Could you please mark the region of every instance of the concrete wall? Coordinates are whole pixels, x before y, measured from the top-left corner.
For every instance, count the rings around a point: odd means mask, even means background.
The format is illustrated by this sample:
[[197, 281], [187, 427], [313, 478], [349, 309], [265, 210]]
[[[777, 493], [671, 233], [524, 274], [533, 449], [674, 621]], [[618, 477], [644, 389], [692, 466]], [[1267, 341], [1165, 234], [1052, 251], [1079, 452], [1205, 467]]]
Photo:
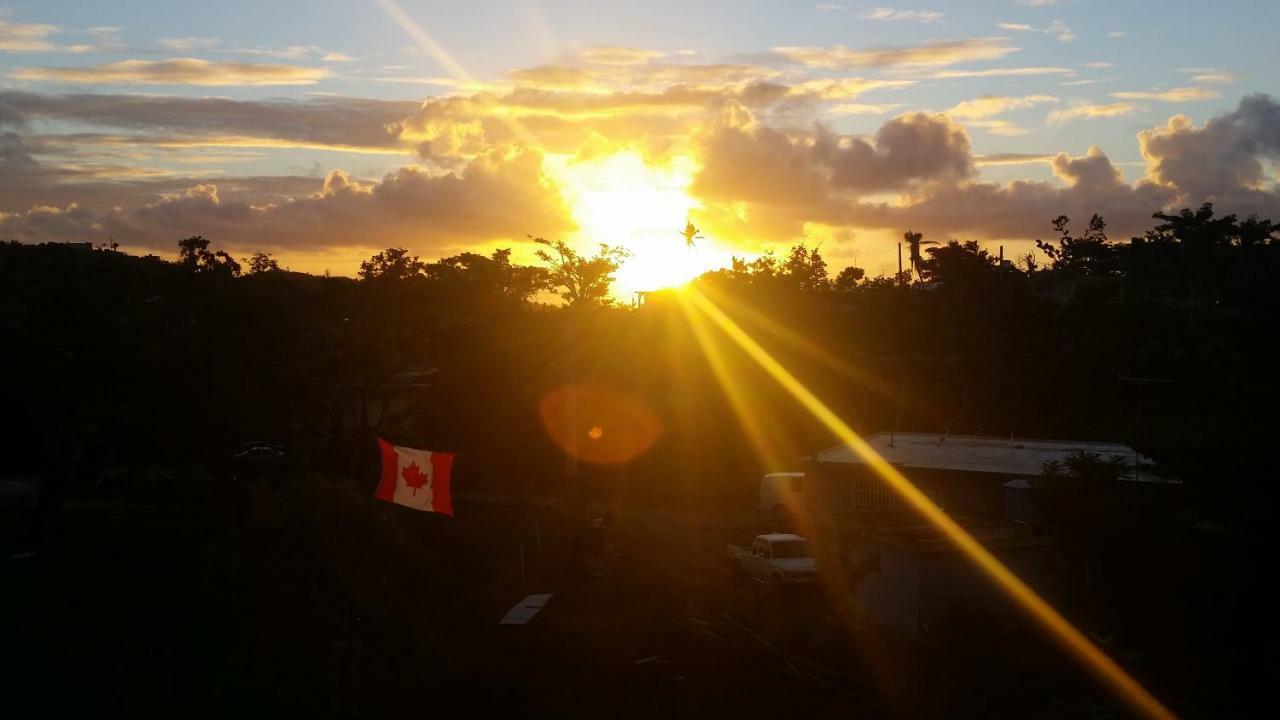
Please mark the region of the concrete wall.
[[858, 605], [869, 621], [895, 629], [909, 639], [917, 639], [919, 635], [920, 566], [917, 554], [892, 546], [869, 540], [863, 540], [856, 543], [849, 552], [850, 562], [859, 563], [870, 553], [878, 553], [880, 557], [880, 569], [863, 577], [855, 592]]

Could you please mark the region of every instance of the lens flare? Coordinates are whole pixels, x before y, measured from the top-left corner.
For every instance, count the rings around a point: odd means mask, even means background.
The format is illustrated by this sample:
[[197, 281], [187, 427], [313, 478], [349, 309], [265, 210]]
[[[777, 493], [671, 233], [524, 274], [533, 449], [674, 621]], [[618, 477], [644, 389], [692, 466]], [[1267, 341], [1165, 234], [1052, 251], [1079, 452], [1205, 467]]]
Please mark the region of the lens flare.
[[580, 384], [560, 387], [544, 393], [539, 403], [540, 419], [547, 434], [563, 451], [576, 459], [595, 464], [616, 464], [632, 460], [646, 452], [662, 434], [663, 426], [657, 415], [641, 400], [626, 392], [593, 384]]
[[863, 459], [900, 498], [939, 530], [946, 538], [1069, 651], [1136, 711], [1149, 718], [1174, 718], [1173, 713], [1019, 578], [932, 501], [898, 470], [881, 457], [826, 405], [719, 308], [695, 288], [689, 288], [688, 296], [694, 309], [704, 314], [830, 431]]

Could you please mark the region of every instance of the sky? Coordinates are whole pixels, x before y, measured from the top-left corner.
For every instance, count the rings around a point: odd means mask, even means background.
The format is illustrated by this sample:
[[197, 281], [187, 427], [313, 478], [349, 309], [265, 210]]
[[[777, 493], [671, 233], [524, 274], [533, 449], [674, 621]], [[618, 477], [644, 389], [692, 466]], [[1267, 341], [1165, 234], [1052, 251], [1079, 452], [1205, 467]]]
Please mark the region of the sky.
[[[1273, 39], [1280, 3], [1057, 0], [881, 3], [760, 1], [615, 3], [530, 0], [454, 3], [405, 0], [97, 3], [54, 0], [12, 4], [0, 4], [0, 239], [116, 242], [129, 252], [172, 256], [178, 239], [199, 233], [237, 256], [269, 251], [294, 270], [350, 274], [377, 249], [401, 245], [428, 259], [511, 246], [518, 260], [533, 260], [529, 235], [565, 239], [586, 252], [599, 242], [622, 245], [633, 254], [618, 277], [622, 291], [665, 287], [730, 261], [805, 243], [820, 245], [833, 270], [855, 263], [874, 275], [896, 270], [897, 242], [908, 228], [935, 240], [972, 239], [1012, 257], [1028, 251], [1060, 213], [1083, 225], [1094, 212], [1103, 215], [1113, 238], [1125, 239], [1151, 226], [1151, 213], [1213, 201], [1220, 211], [1280, 218], [1276, 163], [1280, 155], [1280, 53]], [[704, 237], [690, 249], [678, 234], [690, 220]]]

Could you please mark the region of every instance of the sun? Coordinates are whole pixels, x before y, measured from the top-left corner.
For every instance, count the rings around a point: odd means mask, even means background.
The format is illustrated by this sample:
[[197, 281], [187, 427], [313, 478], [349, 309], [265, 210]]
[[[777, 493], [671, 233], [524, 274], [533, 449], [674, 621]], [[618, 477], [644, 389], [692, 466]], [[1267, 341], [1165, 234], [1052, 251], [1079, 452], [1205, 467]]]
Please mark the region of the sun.
[[686, 192], [697, 166], [691, 158], [676, 157], [662, 165], [651, 165], [637, 152], [623, 151], [585, 160], [564, 156], [547, 156], [545, 168], [560, 188], [579, 227], [569, 240], [583, 252], [590, 252], [601, 242], [626, 248], [631, 254], [617, 274], [615, 295], [625, 298], [635, 291], [657, 290], [681, 285], [709, 270], [729, 265], [733, 254], [714, 236], [699, 240], [689, 247], [679, 233], [701, 205]]

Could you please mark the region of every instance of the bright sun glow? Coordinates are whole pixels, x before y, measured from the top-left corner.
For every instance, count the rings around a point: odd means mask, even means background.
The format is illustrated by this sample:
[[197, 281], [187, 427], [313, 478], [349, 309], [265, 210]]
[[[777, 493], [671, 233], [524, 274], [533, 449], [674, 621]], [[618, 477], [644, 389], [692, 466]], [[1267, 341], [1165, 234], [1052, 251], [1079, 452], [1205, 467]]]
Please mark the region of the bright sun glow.
[[580, 251], [591, 253], [599, 242], [626, 247], [632, 254], [618, 272], [615, 294], [624, 299], [634, 291], [656, 290], [681, 285], [709, 270], [730, 265], [732, 253], [720, 239], [708, 236], [689, 247], [680, 234], [686, 221], [700, 205], [685, 192], [697, 167], [690, 158], [679, 157], [662, 166], [649, 165], [639, 153], [625, 151], [588, 160], [578, 160], [565, 156], [548, 156], [545, 166], [567, 200], [579, 227], [570, 240]]

